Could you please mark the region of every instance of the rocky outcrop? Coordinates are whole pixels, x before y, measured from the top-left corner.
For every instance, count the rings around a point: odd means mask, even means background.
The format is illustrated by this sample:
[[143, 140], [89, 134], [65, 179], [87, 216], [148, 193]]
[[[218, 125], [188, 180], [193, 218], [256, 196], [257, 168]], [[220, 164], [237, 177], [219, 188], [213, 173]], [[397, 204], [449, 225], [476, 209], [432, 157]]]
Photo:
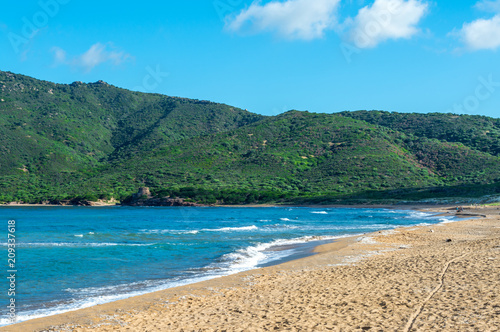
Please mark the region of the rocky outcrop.
[[192, 202], [189, 202], [182, 198], [177, 198], [165, 197], [161, 198], [157, 197], [153, 197], [148, 187], [139, 188], [138, 192], [134, 194], [130, 197], [122, 201], [122, 205], [133, 206], [201, 206], [203, 205]]
[[102, 80], [98, 80], [97, 82], [91, 84], [98, 85], [104, 85], [108, 86], [110, 85], [106, 82]]
[[203, 206], [193, 202], [188, 202], [181, 198], [174, 198], [166, 197], [164, 198], [160, 198], [140, 199], [135, 201], [123, 202], [122, 205], [135, 206]]
[[141, 187], [135, 195], [134, 193], [134, 197], [139, 199], [140, 198], [148, 198], [148, 199], [152, 197], [150, 190], [148, 187]]

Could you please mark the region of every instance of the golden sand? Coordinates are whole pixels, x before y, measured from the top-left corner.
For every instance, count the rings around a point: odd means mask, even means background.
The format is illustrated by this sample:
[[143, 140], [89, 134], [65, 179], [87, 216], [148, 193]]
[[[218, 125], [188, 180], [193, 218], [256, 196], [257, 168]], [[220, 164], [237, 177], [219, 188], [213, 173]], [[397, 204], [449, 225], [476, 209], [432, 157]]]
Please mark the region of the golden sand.
[[[1, 328], [1, 331], [249, 331], [500, 331], [500, 209], [490, 208], [472, 211], [487, 216], [483, 218], [423, 227], [403, 228], [347, 239], [318, 247], [316, 255], [276, 266], [249, 271], [235, 275], [162, 291], [60, 315], [39, 319]], [[455, 213], [452, 209], [445, 213]]]

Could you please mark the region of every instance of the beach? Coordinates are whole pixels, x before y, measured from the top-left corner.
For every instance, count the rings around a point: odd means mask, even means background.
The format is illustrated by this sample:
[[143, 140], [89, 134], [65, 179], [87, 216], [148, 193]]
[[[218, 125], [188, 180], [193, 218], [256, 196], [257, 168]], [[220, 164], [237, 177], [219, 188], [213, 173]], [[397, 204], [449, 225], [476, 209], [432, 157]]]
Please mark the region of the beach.
[[[249, 271], [79, 310], [4, 327], [0, 331], [267, 331], [272, 330], [295, 331], [499, 331], [500, 321], [500, 211], [497, 207], [464, 210], [460, 215], [477, 218], [437, 225], [402, 228], [343, 239], [317, 247], [315, 255], [277, 265]], [[440, 212], [451, 215], [457, 212], [452, 208], [441, 208]]]

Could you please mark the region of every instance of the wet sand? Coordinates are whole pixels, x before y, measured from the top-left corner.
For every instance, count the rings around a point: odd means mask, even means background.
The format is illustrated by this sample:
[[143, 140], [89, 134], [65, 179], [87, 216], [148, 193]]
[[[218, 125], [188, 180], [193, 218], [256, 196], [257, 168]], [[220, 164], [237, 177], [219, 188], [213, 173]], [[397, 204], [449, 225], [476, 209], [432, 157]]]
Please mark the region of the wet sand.
[[[500, 331], [500, 209], [492, 208], [464, 209], [463, 216], [480, 215], [485, 217], [438, 225], [397, 229], [350, 238], [316, 247], [316, 255], [282, 264], [154, 293], [54, 316], [29, 321], [1, 328], [0, 331], [265, 331], [273, 330], [290, 331]], [[456, 214], [454, 209], [442, 208], [441, 213]]]

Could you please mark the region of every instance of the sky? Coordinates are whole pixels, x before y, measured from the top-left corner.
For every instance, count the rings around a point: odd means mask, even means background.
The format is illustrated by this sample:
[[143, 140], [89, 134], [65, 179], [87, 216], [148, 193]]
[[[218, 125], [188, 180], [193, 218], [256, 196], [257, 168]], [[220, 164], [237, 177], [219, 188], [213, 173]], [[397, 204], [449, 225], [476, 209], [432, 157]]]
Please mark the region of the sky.
[[3, 2], [0, 17], [0, 69], [58, 83], [106, 81], [110, 84], [127, 89], [224, 103], [264, 115], [275, 115], [292, 109], [315, 112], [330, 113], [348, 110], [381, 110], [401, 112], [445, 112], [500, 117], [500, 0], [461, 1], [441, 0], [220, 0], [149, 1], [40, 0], [40, 1]]

